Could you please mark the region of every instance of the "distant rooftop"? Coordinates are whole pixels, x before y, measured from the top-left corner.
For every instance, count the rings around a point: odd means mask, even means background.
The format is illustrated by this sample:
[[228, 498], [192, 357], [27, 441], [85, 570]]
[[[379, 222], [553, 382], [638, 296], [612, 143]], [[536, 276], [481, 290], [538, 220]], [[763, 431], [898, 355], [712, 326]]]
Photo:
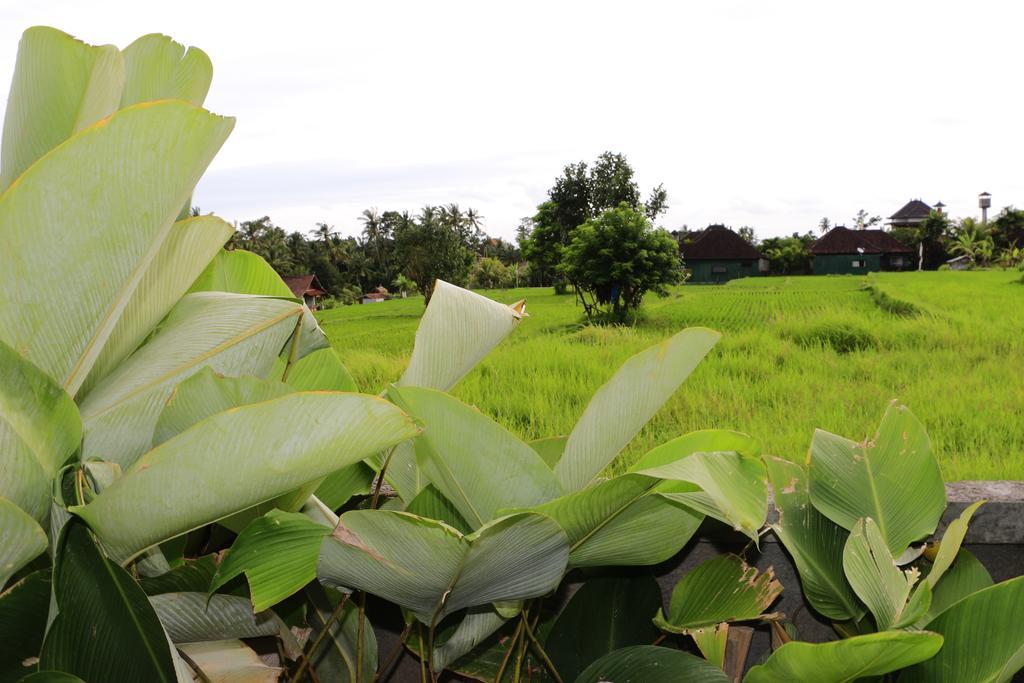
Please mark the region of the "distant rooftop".
[[811, 253], [816, 255], [839, 254], [850, 254], [913, 253], [913, 249], [905, 245], [888, 232], [876, 229], [870, 230], [852, 230], [843, 226], [838, 226], [830, 231], [815, 242], [810, 249]]
[[761, 253], [738, 234], [723, 225], [712, 225], [693, 236], [692, 241], [682, 247], [684, 260], [750, 260], [764, 258]]

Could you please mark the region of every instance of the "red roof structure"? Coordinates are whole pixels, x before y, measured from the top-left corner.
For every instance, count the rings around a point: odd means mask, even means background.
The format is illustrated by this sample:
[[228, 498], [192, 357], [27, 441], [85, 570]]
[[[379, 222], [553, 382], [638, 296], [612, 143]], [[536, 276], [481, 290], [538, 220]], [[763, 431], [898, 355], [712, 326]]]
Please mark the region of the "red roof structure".
[[296, 298], [323, 296], [326, 292], [314, 273], [305, 275], [289, 276], [282, 278], [293, 294]]

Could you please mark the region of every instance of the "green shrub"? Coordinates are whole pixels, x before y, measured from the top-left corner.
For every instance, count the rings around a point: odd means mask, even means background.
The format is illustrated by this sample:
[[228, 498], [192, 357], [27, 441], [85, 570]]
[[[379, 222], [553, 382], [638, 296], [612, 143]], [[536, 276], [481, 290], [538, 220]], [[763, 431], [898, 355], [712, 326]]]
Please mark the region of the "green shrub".
[[802, 346], [808, 348], [827, 348], [842, 354], [878, 348], [881, 342], [871, 329], [864, 325], [848, 320], [825, 320], [792, 328], [787, 331], [789, 337]]

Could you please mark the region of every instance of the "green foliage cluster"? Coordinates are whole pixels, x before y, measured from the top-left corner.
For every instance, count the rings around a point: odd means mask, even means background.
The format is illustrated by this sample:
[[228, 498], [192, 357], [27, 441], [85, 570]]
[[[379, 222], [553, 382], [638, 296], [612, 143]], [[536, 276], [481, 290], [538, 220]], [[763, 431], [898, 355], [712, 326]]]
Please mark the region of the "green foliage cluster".
[[[633, 178], [634, 172], [625, 155], [609, 152], [601, 154], [590, 167], [583, 161], [567, 165], [548, 192], [549, 199], [537, 207], [537, 213], [521, 226], [518, 239], [523, 255], [531, 264], [531, 285], [553, 285], [564, 290], [566, 273], [560, 267], [564, 252], [570, 245], [577, 229], [586, 222], [597, 218], [606, 211], [617, 209], [622, 204], [654, 220], [667, 209], [667, 192], [661, 184], [652, 190], [646, 203], [641, 203], [640, 190]], [[569, 284], [575, 284], [570, 277]]]
[[629, 312], [638, 309], [645, 295], [650, 292], [667, 297], [669, 286], [682, 282], [682, 271], [678, 245], [666, 231], [654, 229], [646, 215], [623, 203], [576, 227], [570, 244], [563, 250], [559, 271], [578, 287], [588, 316], [592, 318], [600, 307], [609, 307], [613, 319], [620, 320]]

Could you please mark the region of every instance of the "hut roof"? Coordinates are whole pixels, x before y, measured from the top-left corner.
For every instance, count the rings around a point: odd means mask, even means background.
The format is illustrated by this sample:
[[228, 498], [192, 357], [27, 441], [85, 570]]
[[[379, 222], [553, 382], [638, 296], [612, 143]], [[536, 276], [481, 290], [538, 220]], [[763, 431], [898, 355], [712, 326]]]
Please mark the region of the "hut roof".
[[738, 234], [722, 225], [712, 225], [693, 236], [692, 242], [682, 245], [684, 259], [689, 261], [698, 260], [747, 260], [764, 258], [761, 253]]
[[906, 246], [889, 233], [882, 230], [852, 230], [842, 226], [838, 226], [830, 231], [815, 242], [810, 249], [811, 253], [817, 255], [866, 253], [870, 254], [893, 253], [913, 253], [913, 249]]
[[918, 220], [927, 218], [932, 209], [929, 205], [918, 199], [915, 199], [910, 201], [889, 218], [890, 220], [897, 221]]
[[326, 293], [315, 274], [305, 274], [307, 275], [289, 276], [282, 278], [295, 297], [300, 298], [305, 295], [314, 296], [320, 296]]

